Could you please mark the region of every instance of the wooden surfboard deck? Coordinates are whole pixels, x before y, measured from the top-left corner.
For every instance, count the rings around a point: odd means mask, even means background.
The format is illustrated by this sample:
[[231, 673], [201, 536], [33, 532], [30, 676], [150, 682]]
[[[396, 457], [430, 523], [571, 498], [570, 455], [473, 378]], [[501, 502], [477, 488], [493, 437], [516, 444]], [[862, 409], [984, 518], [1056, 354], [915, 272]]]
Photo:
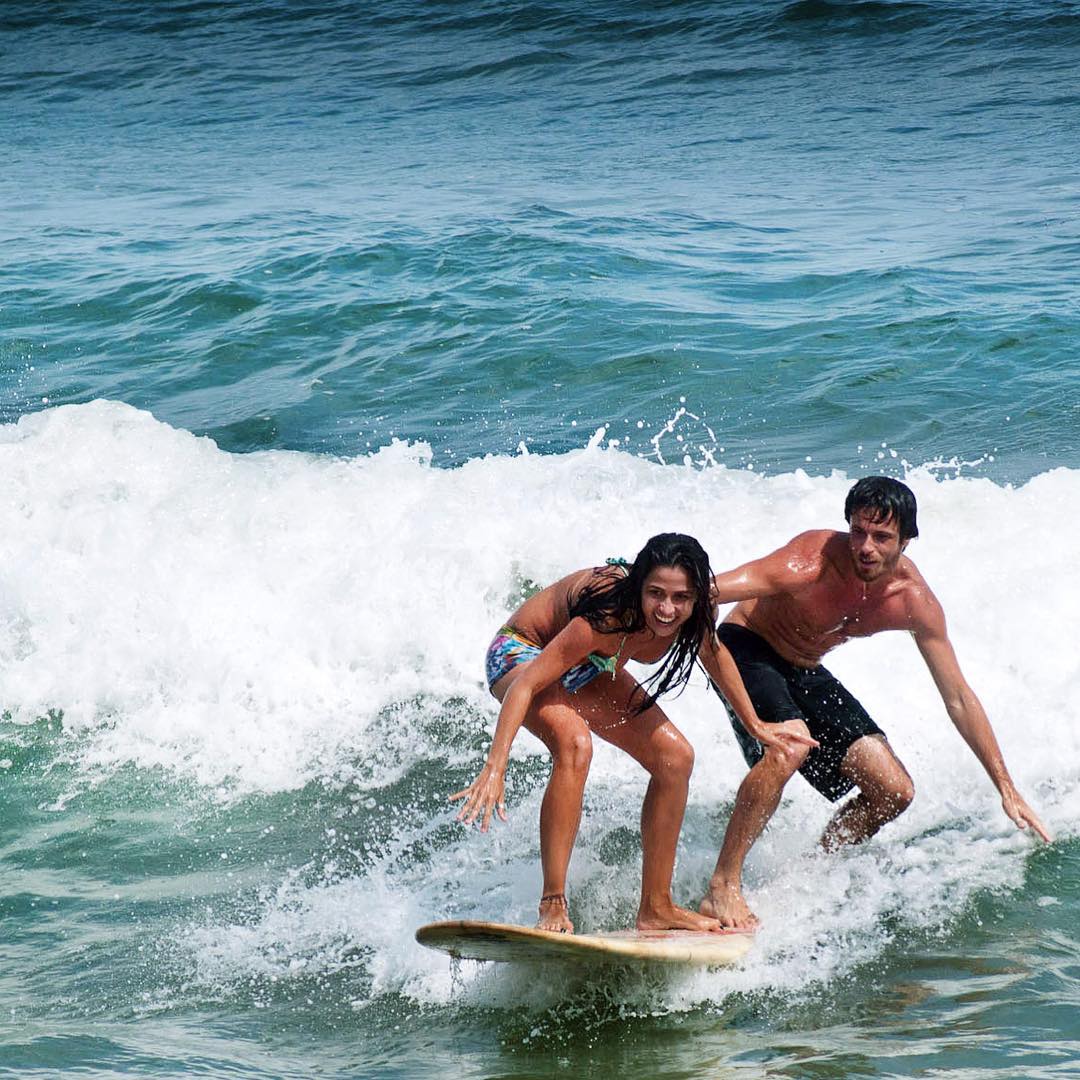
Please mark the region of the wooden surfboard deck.
[[567, 934], [514, 925], [482, 921], [466, 920], [430, 923], [418, 929], [415, 936], [419, 944], [450, 954], [453, 958], [506, 962], [566, 961], [589, 964], [619, 962], [638, 962], [712, 967], [732, 965], [752, 947], [753, 934], [735, 931], [715, 933], [675, 930], [653, 931], [628, 930], [590, 934]]

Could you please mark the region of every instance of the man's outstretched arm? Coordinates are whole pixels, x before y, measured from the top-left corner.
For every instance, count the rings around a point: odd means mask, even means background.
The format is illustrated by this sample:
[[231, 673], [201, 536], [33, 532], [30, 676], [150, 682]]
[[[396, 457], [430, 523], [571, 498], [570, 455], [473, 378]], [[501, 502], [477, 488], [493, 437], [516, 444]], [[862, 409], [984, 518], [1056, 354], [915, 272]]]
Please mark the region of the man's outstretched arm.
[[928, 597], [915, 630], [916, 642], [934, 680], [951, 720], [995, 785], [1001, 797], [1004, 813], [1021, 829], [1031, 828], [1045, 841], [1049, 843], [1051, 836], [1039, 818], [1018, 792], [1008, 772], [995, 735], [984, 709], [963, 675], [946, 631], [944, 615], [936, 599]]

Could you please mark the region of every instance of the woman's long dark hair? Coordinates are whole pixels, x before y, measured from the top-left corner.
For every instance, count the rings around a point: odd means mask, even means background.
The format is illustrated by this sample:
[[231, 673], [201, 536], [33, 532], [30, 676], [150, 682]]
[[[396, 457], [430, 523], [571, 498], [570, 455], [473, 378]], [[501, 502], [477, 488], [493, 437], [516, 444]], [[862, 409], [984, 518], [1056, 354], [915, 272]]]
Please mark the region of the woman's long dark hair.
[[642, 604], [642, 591], [647, 576], [658, 567], [678, 567], [685, 571], [696, 595], [692, 614], [681, 627], [659, 670], [639, 690], [643, 698], [634, 711], [641, 713], [651, 707], [661, 695], [671, 689], [681, 690], [689, 679], [701, 644], [713, 631], [710, 598], [712, 576], [708, 556], [697, 540], [684, 534], [664, 533], [651, 538], [628, 567], [626, 575], [602, 573], [575, 598], [568, 597], [569, 617], [584, 617], [593, 628], [603, 633], [626, 634], [637, 632], [646, 627]]

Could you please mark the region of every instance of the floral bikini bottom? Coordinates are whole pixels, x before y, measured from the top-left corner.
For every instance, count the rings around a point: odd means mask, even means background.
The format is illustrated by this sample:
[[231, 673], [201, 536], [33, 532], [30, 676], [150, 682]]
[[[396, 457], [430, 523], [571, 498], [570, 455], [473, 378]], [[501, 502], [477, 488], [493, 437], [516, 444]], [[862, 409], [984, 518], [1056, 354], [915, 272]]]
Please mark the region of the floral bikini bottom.
[[[489, 647], [486, 657], [486, 676], [489, 689], [500, 679], [516, 666], [533, 659], [540, 654], [542, 647], [527, 638], [512, 626], [502, 626]], [[575, 693], [603, 672], [608, 672], [615, 679], [618, 654], [608, 657], [592, 652], [584, 661], [565, 672], [560, 681], [568, 693]]]

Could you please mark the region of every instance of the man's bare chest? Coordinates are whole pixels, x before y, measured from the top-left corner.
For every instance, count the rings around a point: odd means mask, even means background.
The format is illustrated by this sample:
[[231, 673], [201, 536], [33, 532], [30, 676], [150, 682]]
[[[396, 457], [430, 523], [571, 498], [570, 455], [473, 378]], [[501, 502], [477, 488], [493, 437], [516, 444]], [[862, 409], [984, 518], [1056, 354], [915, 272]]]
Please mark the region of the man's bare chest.
[[809, 590], [800, 595], [787, 597], [788, 603], [787, 620], [792, 629], [807, 640], [824, 640], [834, 642], [848, 638], [868, 636], [885, 630], [900, 629], [906, 626], [905, 607], [899, 595], [875, 593], [871, 588], [864, 588], [862, 582], [846, 583], [841, 587], [829, 587]]

